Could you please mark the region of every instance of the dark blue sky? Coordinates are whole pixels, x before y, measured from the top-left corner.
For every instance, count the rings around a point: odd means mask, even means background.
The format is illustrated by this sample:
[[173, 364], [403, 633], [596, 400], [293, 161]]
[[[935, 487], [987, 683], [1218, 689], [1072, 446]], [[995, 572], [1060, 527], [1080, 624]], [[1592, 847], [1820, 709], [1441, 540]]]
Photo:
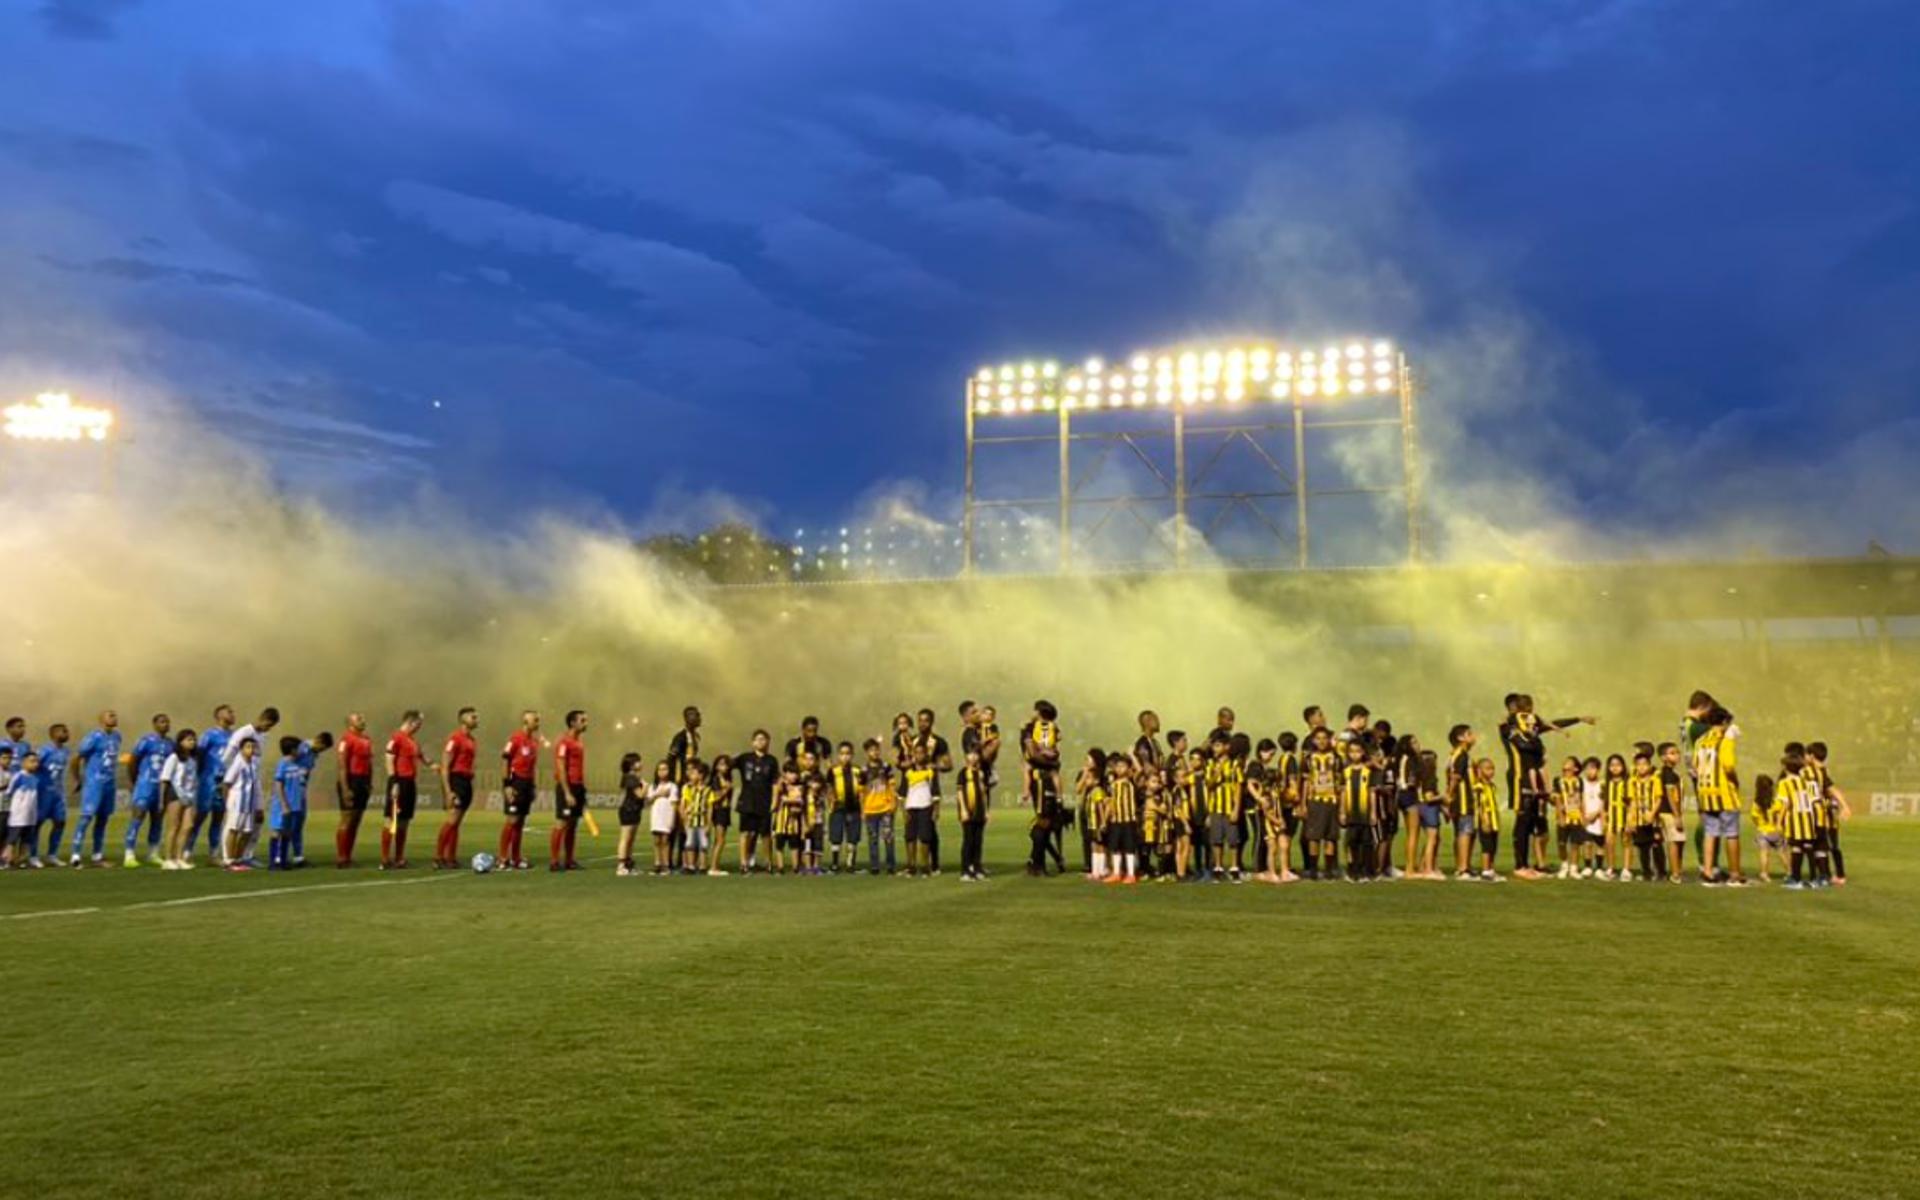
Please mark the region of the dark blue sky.
[[1838, 549], [1910, 537], [1920, 322], [1920, 10], [1906, 3], [1486, 2], [1348, 4], [1081, 2], [690, 3], [157, 0], [19, 0], [0, 13], [0, 378], [10, 396], [57, 383], [117, 397], [132, 421], [169, 419], [178, 404], [259, 446], [287, 482], [376, 504], [431, 486], [483, 514], [532, 500], [653, 524], [702, 518], [735, 500], [777, 527], [836, 517], [904, 484], [939, 509], [959, 484], [958, 387], [979, 362], [1029, 354], [1075, 359], [1234, 331], [1383, 334], [1407, 345], [1428, 378], [1422, 426], [1454, 538], [1495, 537], [1470, 516], [1533, 506], [1578, 526], [1669, 530], [1700, 509], [1736, 510]]

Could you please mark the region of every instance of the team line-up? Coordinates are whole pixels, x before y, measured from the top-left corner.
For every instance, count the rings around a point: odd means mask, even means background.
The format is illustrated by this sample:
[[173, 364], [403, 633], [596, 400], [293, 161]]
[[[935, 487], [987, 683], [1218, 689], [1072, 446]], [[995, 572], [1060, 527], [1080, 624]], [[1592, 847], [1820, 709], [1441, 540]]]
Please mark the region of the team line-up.
[[[1533, 880], [1549, 873], [1548, 836], [1554, 832], [1558, 877], [1682, 882], [1692, 795], [1700, 880], [1709, 886], [1742, 886], [1742, 818], [1753, 823], [1761, 882], [1784, 866], [1790, 888], [1846, 883], [1839, 825], [1849, 812], [1820, 742], [1787, 742], [1774, 775], [1756, 775], [1749, 800], [1742, 797], [1738, 725], [1710, 694], [1693, 694], [1675, 742], [1636, 742], [1629, 753], [1566, 760], [1549, 775], [1548, 737], [1593, 717], [1539, 718], [1529, 695], [1509, 694], [1497, 736], [1505, 766], [1505, 812], [1495, 785], [1502, 772], [1470, 724], [1449, 729], [1445, 758], [1356, 703], [1340, 729], [1316, 706], [1304, 710], [1305, 731], [1253, 741], [1228, 707], [1199, 744], [1144, 710], [1130, 750], [1089, 749], [1070, 786], [1064, 782], [1060, 715], [1041, 699], [1017, 734], [1018, 807], [1030, 835], [1029, 876], [1065, 873], [1067, 833], [1078, 829], [1081, 874], [1103, 883], [1439, 879], [1441, 846], [1452, 836], [1452, 879], [1497, 882], [1500, 836], [1510, 830], [1513, 877]], [[890, 737], [832, 743], [809, 716], [775, 759], [767, 730], [756, 730], [746, 751], [702, 758], [702, 713], [688, 706], [666, 752], [649, 771], [637, 751], [622, 755], [617, 873], [634, 876], [642, 826], [654, 846], [650, 873], [724, 875], [725, 844], [737, 827], [737, 870], [833, 875], [865, 872], [897, 874], [896, 827], [904, 819], [905, 877], [940, 874], [941, 807], [950, 789], [961, 834], [961, 880], [984, 881], [983, 838], [1001, 782], [1002, 736], [994, 707], [961, 703], [959, 758], [927, 709], [896, 715]], [[309, 781], [321, 754], [338, 755], [335, 866], [349, 868], [374, 791], [375, 752], [363, 714], [350, 714], [341, 735], [269, 737], [281, 718], [271, 706], [245, 725], [223, 704], [203, 731], [176, 730], [162, 713], [124, 755], [118, 715], [110, 709], [76, 746], [63, 723], [36, 749], [22, 717], [8, 719], [0, 746], [0, 792], [7, 804], [6, 869], [60, 866], [71, 785], [79, 797], [66, 866], [106, 865], [105, 838], [123, 771], [131, 791], [121, 865], [192, 869], [203, 829], [210, 861], [235, 872], [255, 869], [258, 838], [268, 837], [268, 870], [304, 868]], [[567, 712], [561, 736], [549, 743], [531, 709], [501, 749], [503, 822], [496, 854], [476, 854], [475, 869], [530, 870], [523, 844], [549, 747], [553, 803], [548, 869], [577, 871], [577, 827], [589, 824], [584, 709]], [[437, 869], [461, 867], [461, 826], [474, 801], [479, 713], [463, 707], [437, 761], [421, 753], [422, 714], [409, 710], [385, 743], [380, 868], [403, 870], [423, 772], [439, 777], [443, 816], [432, 861]]]

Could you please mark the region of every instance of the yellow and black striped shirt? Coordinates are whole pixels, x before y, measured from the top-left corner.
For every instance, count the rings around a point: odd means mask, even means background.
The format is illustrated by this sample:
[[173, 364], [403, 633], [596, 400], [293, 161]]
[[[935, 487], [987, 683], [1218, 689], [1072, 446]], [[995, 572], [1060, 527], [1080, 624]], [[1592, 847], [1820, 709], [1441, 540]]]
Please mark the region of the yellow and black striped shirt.
[[1581, 795], [1581, 780], [1579, 775], [1563, 774], [1555, 778], [1553, 786], [1558, 823], [1562, 825], [1578, 825], [1583, 823]]
[[1117, 779], [1111, 786], [1108, 797], [1110, 820], [1116, 824], [1131, 824], [1140, 821], [1140, 809], [1134, 783], [1128, 779]]
[[1451, 782], [1448, 800], [1457, 816], [1472, 816], [1475, 812], [1475, 791], [1470, 749], [1464, 746], [1455, 748], [1450, 754], [1447, 767], [1448, 777]]
[[956, 785], [956, 792], [959, 820], [963, 825], [985, 820], [989, 805], [989, 792], [984, 768], [965, 767], [960, 770]]
[[1661, 797], [1659, 776], [1651, 774], [1635, 775], [1628, 780], [1628, 821], [1633, 828], [1653, 827], [1657, 822]]
[[863, 791], [860, 768], [851, 764], [836, 764], [830, 769], [828, 778], [836, 808], [842, 811], [859, 812], [862, 806]]
[[690, 829], [704, 828], [709, 822], [714, 798], [714, 791], [709, 785], [689, 783], [680, 790], [680, 813], [683, 824]]
[[1309, 799], [1316, 802], [1337, 803], [1339, 798], [1339, 773], [1341, 769], [1337, 755], [1331, 750], [1310, 752], [1306, 757], [1305, 772]]
[[1095, 836], [1103, 833], [1110, 819], [1108, 793], [1104, 787], [1096, 784], [1086, 794], [1083, 806], [1082, 819], [1088, 831]]
[[1498, 833], [1501, 828], [1500, 808], [1493, 784], [1473, 778], [1468, 785], [1468, 793], [1476, 830], [1482, 833]]
[[1627, 777], [1609, 777], [1603, 781], [1606, 828], [1614, 833], [1625, 831], [1628, 827], [1629, 787]]
[[1243, 765], [1230, 758], [1210, 760], [1206, 769], [1207, 810], [1210, 814], [1235, 819], [1240, 815], [1245, 772]]
[[1372, 823], [1374, 809], [1373, 802], [1372, 768], [1364, 763], [1349, 763], [1344, 769], [1341, 806], [1343, 824], [1351, 825], [1368, 825]]
[[1776, 789], [1773, 810], [1778, 827], [1788, 840], [1804, 842], [1815, 840], [1819, 830], [1817, 810], [1823, 806], [1802, 775], [1787, 775], [1780, 779]]
[[806, 814], [806, 800], [803, 790], [797, 787], [783, 789], [777, 800], [774, 816], [775, 833], [787, 836], [799, 836], [803, 831]]
[[1699, 812], [1705, 813], [1740, 812], [1741, 801], [1734, 778], [1737, 767], [1737, 739], [1727, 737], [1727, 727], [1715, 727], [1708, 730], [1695, 742], [1693, 756]]

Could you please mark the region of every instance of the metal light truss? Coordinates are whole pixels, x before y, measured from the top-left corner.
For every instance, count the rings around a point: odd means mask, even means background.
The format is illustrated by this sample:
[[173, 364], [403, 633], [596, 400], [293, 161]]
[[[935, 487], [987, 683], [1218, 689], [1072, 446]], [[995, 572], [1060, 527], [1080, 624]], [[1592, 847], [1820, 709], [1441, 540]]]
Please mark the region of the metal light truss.
[[[1219, 502], [1208, 535], [1233, 511], [1250, 512], [1281, 539], [1285, 533], [1258, 501], [1283, 498], [1293, 501], [1297, 565], [1310, 566], [1310, 497], [1398, 492], [1404, 495], [1408, 561], [1420, 559], [1413, 381], [1406, 357], [1388, 341], [1352, 340], [1306, 345], [1256, 339], [1138, 354], [1112, 366], [1097, 358], [1073, 368], [1051, 361], [1016, 362], [981, 368], [967, 383], [965, 406], [966, 451], [962, 551], [963, 571], [975, 568], [977, 512], [984, 509], [1057, 506], [1060, 569], [1071, 567], [1076, 510], [1100, 509], [1086, 535], [1095, 535], [1121, 513], [1154, 530], [1142, 514], [1154, 506], [1172, 505], [1175, 566], [1187, 566], [1191, 502]], [[1396, 425], [1400, 431], [1401, 481], [1392, 487], [1313, 488], [1307, 481], [1308, 436]], [[976, 492], [976, 456], [986, 447], [1040, 443], [1058, 444], [1057, 494], [1053, 496], [981, 497]], [[1089, 499], [1084, 490], [1115, 451], [1125, 449], [1162, 485], [1156, 493]], [[1264, 464], [1265, 487], [1210, 491], [1208, 481], [1228, 449], [1242, 443]], [[1076, 417], [1108, 413], [1136, 414], [1142, 422], [1127, 428], [1075, 428]], [[1391, 398], [1398, 411], [1391, 417], [1340, 416], [1342, 404]], [[1283, 462], [1261, 441], [1261, 435], [1282, 432], [1291, 440], [1291, 463]], [[1051, 426], [1046, 432], [979, 433], [982, 422], [1029, 427], [1043, 420]], [[1173, 465], [1169, 476], [1146, 446], [1164, 438], [1172, 439]], [[1075, 479], [1075, 443], [1092, 448], [1093, 460]], [[1190, 471], [1190, 450], [1211, 450]]]

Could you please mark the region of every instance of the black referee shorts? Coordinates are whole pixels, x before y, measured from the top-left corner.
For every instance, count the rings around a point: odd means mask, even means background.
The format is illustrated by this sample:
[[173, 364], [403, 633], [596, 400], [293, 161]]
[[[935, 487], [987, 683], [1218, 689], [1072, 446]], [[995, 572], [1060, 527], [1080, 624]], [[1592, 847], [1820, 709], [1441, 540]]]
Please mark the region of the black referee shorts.
[[506, 781], [506, 786], [503, 799], [505, 815], [510, 819], [523, 819], [530, 814], [534, 799], [534, 785], [531, 779], [511, 778]]
[[387, 818], [410, 822], [414, 818], [417, 804], [417, 779], [397, 777], [389, 780], [384, 814]]
[[474, 795], [474, 777], [470, 775], [450, 774], [448, 780], [453, 806], [456, 810], [464, 813], [472, 806]]
[[346, 777], [345, 798], [343, 802], [343, 811], [352, 812], [364, 812], [370, 803], [371, 785], [371, 776], [359, 775], [350, 775]]
[[587, 792], [584, 784], [556, 784], [555, 793], [555, 806], [557, 819], [566, 822], [577, 820], [587, 807]]

